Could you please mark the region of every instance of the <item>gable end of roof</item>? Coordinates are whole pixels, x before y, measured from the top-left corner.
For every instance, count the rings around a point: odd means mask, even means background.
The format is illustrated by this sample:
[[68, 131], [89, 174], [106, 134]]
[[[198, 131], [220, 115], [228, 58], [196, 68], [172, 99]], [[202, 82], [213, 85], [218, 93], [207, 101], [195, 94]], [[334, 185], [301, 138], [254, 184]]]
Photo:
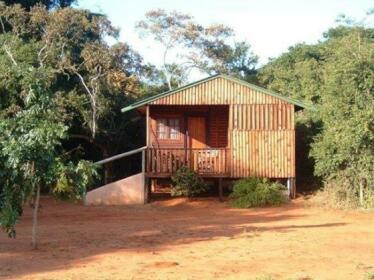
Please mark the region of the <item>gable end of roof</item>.
[[236, 83], [240, 84], [269, 95], [278, 98], [287, 102], [295, 105], [299, 107], [311, 110], [315, 110], [313, 106], [308, 105], [295, 99], [284, 96], [278, 93], [247, 82], [242, 80], [225, 75], [221, 74], [216, 74], [218, 75], [211, 76], [172, 90], [166, 91], [133, 103], [130, 105], [121, 109], [121, 112], [126, 112], [140, 107], [148, 104], [161, 98], [169, 96], [185, 89], [187, 89], [208, 81], [218, 78], [222, 78], [230, 81]]

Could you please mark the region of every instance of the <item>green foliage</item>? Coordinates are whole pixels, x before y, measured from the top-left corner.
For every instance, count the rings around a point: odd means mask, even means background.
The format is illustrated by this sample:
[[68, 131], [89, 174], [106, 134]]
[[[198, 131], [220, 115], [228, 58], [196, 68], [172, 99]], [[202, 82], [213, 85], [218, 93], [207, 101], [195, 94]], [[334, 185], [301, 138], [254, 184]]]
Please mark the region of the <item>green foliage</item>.
[[[85, 193], [85, 189], [96, 172], [95, 167], [88, 162], [84, 161], [71, 160], [68, 153], [63, 150], [62, 142], [67, 138], [71, 119], [67, 112], [67, 108], [61, 107], [62, 88], [66, 90], [66, 84], [60, 83], [62, 78], [70, 71], [74, 72], [75, 62], [69, 50], [77, 50], [76, 45], [82, 48], [82, 37], [92, 37], [93, 26], [87, 26], [87, 14], [79, 11], [75, 12], [71, 9], [67, 9], [50, 12], [39, 6], [34, 7], [29, 13], [18, 6], [8, 6], [0, 5], [0, 16], [2, 21], [6, 23], [7, 29], [2, 29], [0, 35], [0, 156], [0, 179], [2, 183], [0, 190], [0, 227], [4, 229], [9, 236], [15, 237], [15, 226], [21, 214], [25, 202], [33, 196], [39, 187], [57, 194], [71, 198], [78, 199]], [[69, 29], [68, 24], [60, 25], [60, 21], [66, 21], [69, 16], [69, 23], [75, 20], [77, 25]], [[85, 74], [92, 75], [89, 68], [85, 68]], [[68, 54], [64, 56], [65, 47]], [[91, 65], [86, 67], [95, 67]]]
[[352, 209], [360, 207], [370, 209], [374, 209], [374, 190], [369, 187], [363, 187], [363, 203], [360, 202], [360, 194], [359, 188], [354, 184], [355, 177], [336, 177], [336, 178], [327, 180], [324, 185], [323, 191], [319, 192], [317, 195], [317, 202], [323, 206], [331, 208], [348, 209]]
[[[328, 30], [323, 41], [314, 45], [303, 44], [290, 48], [289, 52], [272, 61], [261, 70], [259, 80], [267, 86], [273, 89], [287, 94], [292, 97], [315, 103], [318, 111], [312, 112], [306, 110], [297, 116], [298, 122], [309, 128], [309, 143], [305, 141], [306, 151], [311, 147], [310, 155], [315, 163], [314, 171], [316, 176], [323, 178], [325, 182], [325, 190], [337, 206], [354, 204], [358, 199], [360, 182], [367, 181], [368, 190], [374, 189], [374, 39], [374, 29], [359, 25], [345, 25]], [[365, 195], [365, 201], [362, 206], [369, 207], [371, 198], [369, 190]]]
[[233, 191], [230, 196], [231, 200], [231, 204], [235, 207], [241, 208], [245, 208], [267, 206], [280, 205], [286, 202], [286, 197], [284, 193], [285, 187], [281, 184], [276, 182], [272, 182], [267, 179], [265, 179], [254, 177], [247, 177], [249, 178], [242, 179], [235, 182], [233, 187]]
[[199, 177], [193, 170], [186, 166], [181, 166], [177, 171], [172, 177], [173, 187], [172, 185], [171, 194], [173, 196], [186, 196], [190, 198], [206, 191], [207, 191], [207, 186], [203, 179]]
[[334, 179], [326, 181], [324, 185], [323, 191], [318, 194], [320, 200], [322, 205], [327, 207], [345, 209], [351, 209], [359, 207], [359, 200], [357, 192], [348, 181], [344, 180]]
[[[365, 180], [370, 188], [374, 188], [374, 65], [374, 42], [371, 38], [366, 36], [365, 30], [360, 28], [352, 28], [350, 33], [330, 40], [325, 46], [329, 49], [324, 67], [326, 78], [323, 86], [324, 92], [319, 112], [323, 121], [323, 130], [315, 139], [311, 154], [316, 160], [315, 174], [325, 177], [327, 182], [332, 181], [351, 189], [354, 194], [358, 196], [360, 181]], [[369, 199], [369, 195], [364, 197]]]
[[[18, 220], [19, 216], [21, 215], [23, 211], [22, 206], [25, 201], [25, 195], [28, 195], [30, 193], [30, 189], [22, 188], [16, 184], [11, 188], [7, 186], [7, 181], [5, 186], [4, 184], [0, 193], [0, 227], [4, 229], [5, 233], [10, 237], [15, 238], [16, 236], [16, 232], [14, 226]], [[0, 178], [6, 180], [6, 178]]]
[[76, 165], [70, 162], [68, 164], [60, 165], [58, 172], [59, 176], [52, 190], [53, 193], [56, 197], [67, 200], [78, 200], [82, 199], [85, 195], [87, 186], [91, 185], [98, 176], [97, 170], [98, 166], [89, 161], [82, 160]]
[[367, 272], [365, 275], [364, 279], [366, 280], [370, 280], [374, 279], [374, 272]]

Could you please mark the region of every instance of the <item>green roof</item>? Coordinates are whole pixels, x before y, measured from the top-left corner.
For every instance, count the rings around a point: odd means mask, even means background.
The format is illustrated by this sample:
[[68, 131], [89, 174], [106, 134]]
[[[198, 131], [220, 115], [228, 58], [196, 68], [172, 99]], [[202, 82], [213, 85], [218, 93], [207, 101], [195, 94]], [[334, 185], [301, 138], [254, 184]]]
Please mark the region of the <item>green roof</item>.
[[282, 95], [278, 93], [255, 85], [236, 78], [231, 77], [221, 74], [211, 76], [194, 82], [178, 88], [161, 93], [155, 95], [138, 101], [128, 106], [121, 109], [121, 112], [126, 112], [140, 107], [150, 103], [161, 98], [174, 94], [182, 90], [193, 87], [208, 81], [215, 79], [219, 77], [236, 83], [240, 84], [269, 95], [278, 98], [287, 102], [303, 108], [314, 110], [313, 106], [305, 104], [297, 100]]

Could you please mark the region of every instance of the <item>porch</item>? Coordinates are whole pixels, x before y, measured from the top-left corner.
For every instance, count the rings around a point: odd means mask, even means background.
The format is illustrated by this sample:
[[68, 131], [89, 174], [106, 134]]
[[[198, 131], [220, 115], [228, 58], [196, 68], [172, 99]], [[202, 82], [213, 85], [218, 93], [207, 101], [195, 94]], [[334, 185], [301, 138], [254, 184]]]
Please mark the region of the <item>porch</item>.
[[152, 178], [165, 178], [170, 177], [183, 165], [187, 166], [193, 170], [201, 177], [229, 177], [230, 171], [228, 133], [229, 106], [225, 105], [197, 105], [189, 106], [167, 105], [155, 105], [153, 106], [147, 106], [146, 118], [147, 122], [147, 136], [146, 165], [145, 169], [147, 177]]
[[152, 178], [161, 178], [170, 177], [183, 165], [187, 166], [197, 173], [200, 177], [228, 177], [230, 173], [229, 150], [228, 148], [148, 148], [146, 152], [146, 176]]

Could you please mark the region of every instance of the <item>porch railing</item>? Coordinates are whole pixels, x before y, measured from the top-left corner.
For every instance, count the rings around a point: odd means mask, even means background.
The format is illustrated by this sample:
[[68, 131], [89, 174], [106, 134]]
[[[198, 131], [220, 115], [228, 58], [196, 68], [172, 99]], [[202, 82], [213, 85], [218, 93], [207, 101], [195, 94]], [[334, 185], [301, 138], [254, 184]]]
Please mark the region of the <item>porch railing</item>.
[[228, 149], [224, 148], [191, 148], [187, 149], [181, 148], [147, 148], [147, 164], [146, 169], [147, 173], [164, 175], [175, 173], [182, 165], [186, 165], [199, 174], [208, 176], [211, 175], [219, 175], [228, 173]]

